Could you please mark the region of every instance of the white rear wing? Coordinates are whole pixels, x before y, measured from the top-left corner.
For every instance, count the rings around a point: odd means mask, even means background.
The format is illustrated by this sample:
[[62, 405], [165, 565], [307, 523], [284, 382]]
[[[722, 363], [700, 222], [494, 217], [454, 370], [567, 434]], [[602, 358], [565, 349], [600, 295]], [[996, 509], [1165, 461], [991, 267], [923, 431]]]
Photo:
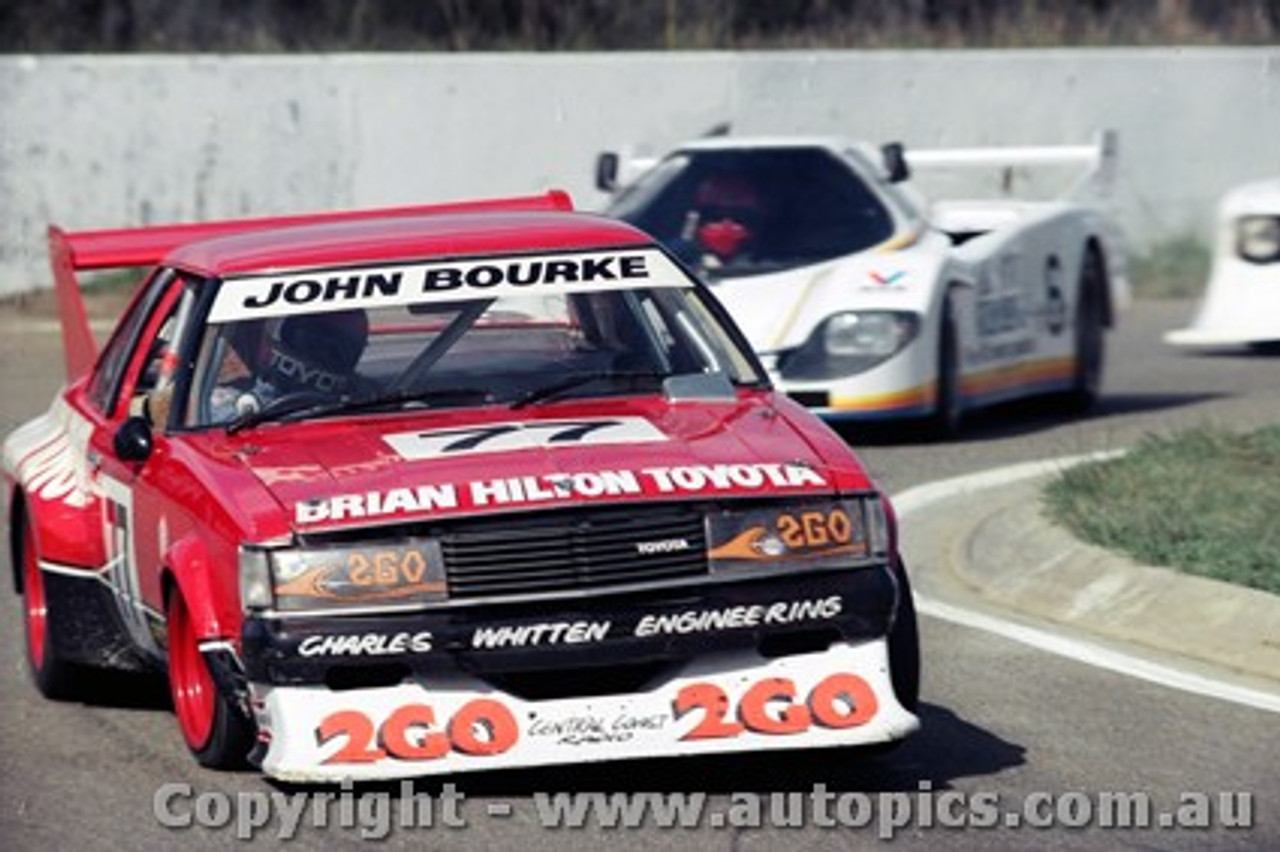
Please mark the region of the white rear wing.
[[1057, 197], [1085, 201], [1104, 202], [1110, 198], [1115, 187], [1118, 152], [1118, 135], [1115, 130], [1108, 129], [1099, 132], [1090, 144], [1045, 146], [1001, 146], [943, 149], [906, 149], [905, 156], [912, 173], [991, 170], [998, 182], [996, 193], [999, 197], [1012, 198], [1026, 185], [1033, 182], [1030, 172], [1065, 167], [1075, 167], [1065, 188], [1053, 193]]

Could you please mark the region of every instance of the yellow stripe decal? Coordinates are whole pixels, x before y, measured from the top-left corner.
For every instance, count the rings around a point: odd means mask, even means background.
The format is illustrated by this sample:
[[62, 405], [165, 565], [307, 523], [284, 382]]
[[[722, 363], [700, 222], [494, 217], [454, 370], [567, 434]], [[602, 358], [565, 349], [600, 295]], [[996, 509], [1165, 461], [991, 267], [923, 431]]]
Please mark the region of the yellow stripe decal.
[[781, 347], [788, 336], [802, 309], [808, 301], [811, 293], [818, 283], [830, 275], [835, 267], [829, 267], [811, 278], [805, 285], [803, 291], [797, 299], [793, 300], [773, 340], [772, 347], [776, 349]]
[[904, 230], [869, 250], [879, 253], [885, 253], [904, 249], [918, 242], [924, 231], [921, 225]]

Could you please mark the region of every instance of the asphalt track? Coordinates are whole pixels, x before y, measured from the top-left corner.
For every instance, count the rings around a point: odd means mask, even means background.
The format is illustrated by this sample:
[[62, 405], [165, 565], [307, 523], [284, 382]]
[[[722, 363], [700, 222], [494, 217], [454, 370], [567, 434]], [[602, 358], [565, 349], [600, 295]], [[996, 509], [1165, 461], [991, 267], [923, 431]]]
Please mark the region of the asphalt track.
[[[929, 484], [1030, 462], [1124, 449], [1145, 434], [1204, 424], [1254, 426], [1280, 419], [1280, 361], [1242, 353], [1192, 357], [1161, 344], [1162, 331], [1182, 325], [1192, 309], [1186, 302], [1139, 302], [1111, 338], [1105, 399], [1092, 416], [1072, 420], [1037, 406], [1018, 405], [975, 418], [955, 442], [935, 445], [910, 440], [895, 429], [850, 429], [850, 436], [879, 480], [905, 503], [904, 542], [921, 595], [924, 670], [922, 731], [891, 754], [871, 757], [834, 751], [694, 761], [651, 761], [453, 778], [466, 827], [391, 828], [382, 848], [567, 850], [582, 849], [816, 850], [872, 848], [885, 833], [902, 849], [1280, 849], [1280, 713], [1234, 698], [1268, 688], [1265, 680], [1118, 637], [1105, 637], [981, 594], [982, 586], [939, 540], [938, 522], [965, 541], [968, 563], [1006, 562], [1024, 551], [969, 535], [1001, 489], [962, 494], [963, 511], [918, 497]], [[219, 794], [250, 798], [282, 790], [251, 773], [227, 774], [201, 770], [188, 758], [162, 693], [146, 682], [112, 686], [95, 705], [40, 700], [25, 673], [18, 599], [0, 597], [0, 718], [0, 849], [15, 850], [58, 848], [152, 850], [234, 848], [234, 827], [167, 829], [155, 817], [156, 792], [177, 783], [211, 806]], [[804, 801], [793, 825], [715, 826], [709, 817], [689, 828], [558, 829], [541, 826], [536, 802], [540, 793], [581, 792], [704, 793], [721, 812], [742, 801]], [[0, 306], [0, 433], [44, 408], [62, 376], [57, 336], [38, 314]], [[1220, 794], [1246, 793], [1253, 828], [1103, 827], [1103, 804], [1121, 796], [1148, 797], [1154, 817], [1183, 803], [1183, 819], [1214, 822]], [[337, 805], [324, 812], [329, 824], [319, 828], [314, 796], [292, 849], [339, 849], [361, 843], [359, 821], [343, 829]], [[842, 825], [814, 801], [835, 796], [878, 808], [866, 826]], [[259, 830], [260, 845], [274, 847], [278, 820]], [[996, 801], [999, 826], [956, 827], [956, 822], [986, 822]], [[414, 794], [440, 794], [441, 781], [417, 784]], [[177, 811], [193, 812], [195, 799], [177, 799]], [[847, 808], [850, 824], [869, 816]], [[890, 831], [889, 815], [909, 823]], [[1169, 671], [1186, 680], [1169, 684]]]

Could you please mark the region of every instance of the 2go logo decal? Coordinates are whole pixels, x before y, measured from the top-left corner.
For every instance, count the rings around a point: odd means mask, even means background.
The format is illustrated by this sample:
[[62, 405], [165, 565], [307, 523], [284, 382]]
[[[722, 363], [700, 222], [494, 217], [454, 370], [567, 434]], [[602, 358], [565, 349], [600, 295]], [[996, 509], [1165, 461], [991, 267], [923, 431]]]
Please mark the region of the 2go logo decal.
[[853, 540], [854, 524], [848, 514], [839, 508], [829, 512], [811, 511], [802, 512], [798, 515], [780, 514], [777, 521], [776, 528], [781, 539], [791, 551], [798, 551], [813, 548], [821, 548], [833, 545], [849, 545]]
[[503, 754], [515, 746], [519, 738], [519, 726], [513, 713], [499, 701], [478, 697], [461, 705], [443, 725], [438, 725], [434, 709], [426, 704], [406, 704], [391, 712], [380, 725], [361, 710], [340, 710], [325, 716], [315, 730], [317, 745], [323, 747], [330, 742], [345, 737], [340, 748], [322, 762], [326, 764], [354, 763], [359, 764], [371, 763], [388, 758], [417, 761], [441, 759], [453, 753], [478, 757], [488, 757]]
[[[677, 739], [688, 742], [735, 738], [746, 735], [781, 736], [800, 735], [815, 729], [844, 730], [867, 724], [876, 716], [879, 706], [874, 690], [864, 678], [849, 672], [835, 672], [821, 679], [802, 695], [792, 678], [767, 676], [753, 681], [734, 696], [722, 685], [704, 680], [681, 685], [668, 706], [672, 721], [692, 715], [693, 725]], [[455, 755], [484, 758], [502, 755], [516, 747], [521, 739], [521, 726], [513, 711], [499, 700], [477, 697], [462, 703], [446, 720], [438, 721], [434, 707], [416, 702], [399, 706], [379, 722], [360, 709], [339, 710], [326, 715], [313, 731], [320, 749], [337, 741], [340, 746], [321, 762], [328, 764], [370, 764], [386, 759], [409, 761], [439, 760]], [[656, 718], [667, 718], [666, 713], [655, 708]], [[666, 725], [654, 724], [655, 731]]]
[[683, 740], [734, 738], [746, 732], [767, 735], [791, 735], [804, 733], [815, 726], [831, 729], [846, 729], [866, 724], [876, 715], [878, 704], [874, 691], [864, 679], [854, 674], [841, 672], [830, 675], [818, 682], [802, 700], [798, 699], [796, 684], [790, 678], [774, 677], [761, 679], [750, 685], [735, 702], [721, 686], [708, 682], [689, 683], [679, 690], [673, 704], [676, 719], [700, 710], [702, 715], [691, 729], [679, 738]]

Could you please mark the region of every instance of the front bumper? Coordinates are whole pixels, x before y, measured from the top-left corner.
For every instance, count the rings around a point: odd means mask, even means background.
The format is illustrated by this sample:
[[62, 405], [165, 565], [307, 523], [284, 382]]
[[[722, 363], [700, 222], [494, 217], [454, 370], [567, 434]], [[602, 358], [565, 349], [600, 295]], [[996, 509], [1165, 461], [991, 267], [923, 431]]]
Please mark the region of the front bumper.
[[931, 384], [873, 394], [855, 395], [838, 395], [828, 390], [785, 390], [793, 399], [811, 409], [816, 415], [828, 420], [886, 420], [924, 417], [933, 411], [935, 404], [936, 387]]
[[1194, 316], [1186, 327], [1165, 332], [1164, 341], [1173, 346], [1196, 348], [1230, 347], [1273, 343], [1280, 340], [1280, 264], [1253, 264], [1233, 256], [1218, 258]]
[[461, 677], [342, 692], [314, 686], [253, 686], [253, 701], [258, 727], [266, 749], [260, 764], [265, 774], [292, 782], [369, 780], [607, 760], [883, 743], [903, 738], [919, 727], [918, 719], [899, 704], [892, 689], [885, 640], [855, 644], [839, 643], [826, 650], [768, 660], [746, 651], [713, 654], [688, 662], [670, 677], [625, 694], [529, 701], [496, 691], [471, 678]]
[[902, 738], [918, 724], [894, 697], [885, 640], [898, 605], [899, 586], [889, 565], [776, 575], [747, 580], [586, 595], [533, 603], [476, 605], [382, 616], [288, 618], [252, 617], [244, 625], [242, 651], [260, 743], [254, 758], [268, 775], [299, 781], [390, 778], [604, 759], [872, 743]]
[[762, 356], [776, 388], [812, 410], [817, 415], [828, 420], [892, 420], [926, 416], [932, 412], [936, 401], [936, 351], [920, 337], [885, 361], [863, 372], [824, 379], [796, 378], [779, 369], [776, 356]]

